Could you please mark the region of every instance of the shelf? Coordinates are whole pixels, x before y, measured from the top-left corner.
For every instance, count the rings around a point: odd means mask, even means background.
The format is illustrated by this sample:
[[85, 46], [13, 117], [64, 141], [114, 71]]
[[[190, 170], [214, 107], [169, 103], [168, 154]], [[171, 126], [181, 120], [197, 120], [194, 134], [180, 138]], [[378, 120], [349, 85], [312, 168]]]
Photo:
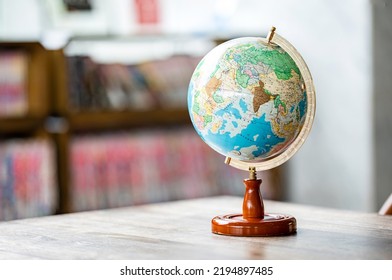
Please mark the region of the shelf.
[[23, 133], [32, 132], [38, 129], [43, 127], [44, 119], [44, 117], [8, 117], [4, 118], [0, 118], [0, 135], [8, 134]]
[[143, 111], [133, 111], [109, 112], [111, 111], [104, 112], [100, 111], [94, 112], [87, 112], [71, 114], [68, 117], [70, 128], [74, 131], [78, 132], [83, 131], [96, 131], [126, 128], [132, 128], [162, 125], [177, 125], [190, 124], [189, 112], [184, 108], [177, 108], [175, 109], [162, 109]]
[[79, 56], [89, 56], [94, 62], [103, 63], [137, 64], [147, 61], [161, 60], [176, 55], [203, 56], [214, 47], [216, 46], [216, 42], [211, 38], [205, 38], [190, 36], [162, 37], [147, 37], [125, 38], [109, 39], [111, 38], [91, 39], [77, 39], [70, 41], [64, 49], [64, 53], [66, 57]]

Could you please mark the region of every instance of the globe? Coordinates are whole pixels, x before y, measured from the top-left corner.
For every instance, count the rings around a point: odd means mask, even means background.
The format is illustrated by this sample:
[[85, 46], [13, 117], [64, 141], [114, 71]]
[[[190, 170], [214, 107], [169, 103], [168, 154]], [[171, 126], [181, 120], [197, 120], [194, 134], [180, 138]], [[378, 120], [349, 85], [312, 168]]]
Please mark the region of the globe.
[[212, 232], [216, 234], [239, 236], [265, 236], [288, 235], [296, 232], [296, 219], [289, 215], [265, 213], [260, 190], [262, 180], [257, 178], [256, 171], [265, 170], [275, 167], [285, 162], [297, 152], [308, 135], [314, 118], [315, 108], [315, 92], [310, 72], [301, 56], [290, 43], [276, 33], [273, 26], [267, 38], [247, 37], [230, 40], [212, 49], [198, 64], [191, 78], [188, 91], [188, 108], [194, 128], [203, 140], [213, 149], [226, 157], [225, 163], [237, 168], [249, 171], [249, 178], [243, 180], [245, 187], [242, 214], [232, 214], [216, 216], [211, 220]]
[[188, 108], [193, 125], [200, 137], [213, 149], [224, 156], [240, 161], [250, 163], [265, 162], [282, 154], [294, 143], [304, 126], [308, 111], [308, 96], [305, 81], [298, 65], [288, 51], [277, 44], [269, 42], [265, 38], [245, 37], [228, 41], [214, 48], [200, 61], [191, 78], [188, 91]]

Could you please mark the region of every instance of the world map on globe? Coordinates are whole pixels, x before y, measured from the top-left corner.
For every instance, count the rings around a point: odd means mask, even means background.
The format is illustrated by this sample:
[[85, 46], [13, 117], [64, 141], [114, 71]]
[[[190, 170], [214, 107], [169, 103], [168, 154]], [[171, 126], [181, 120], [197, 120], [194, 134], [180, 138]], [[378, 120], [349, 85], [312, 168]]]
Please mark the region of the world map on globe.
[[305, 120], [307, 107], [307, 96], [304, 81], [297, 65], [287, 52], [277, 45], [268, 43], [264, 40], [254, 37], [248, 37], [230, 40], [212, 49], [200, 62], [193, 73], [188, 90], [188, 108], [192, 122], [198, 134], [209, 146], [222, 155], [243, 161], [258, 162], [277, 156], [286, 150], [295, 139], [301, 130]]

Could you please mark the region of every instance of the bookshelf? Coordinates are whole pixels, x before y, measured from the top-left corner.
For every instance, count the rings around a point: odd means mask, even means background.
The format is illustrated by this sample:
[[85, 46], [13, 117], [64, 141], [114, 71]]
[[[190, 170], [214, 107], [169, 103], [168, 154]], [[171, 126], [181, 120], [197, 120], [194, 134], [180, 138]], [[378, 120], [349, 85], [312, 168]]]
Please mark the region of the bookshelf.
[[[123, 46], [124, 39], [102, 38], [75, 38], [76, 43], [71, 41], [65, 49], [50, 52], [55, 95], [53, 100], [52, 111], [54, 116], [52, 134], [57, 144], [57, 158], [60, 199], [60, 213], [66, 213], [76, 211], [120, 206], [127, 203], [104, 203], [94, 200], [96, 204], [83, 202], [83, 187], [78, 186], [75, 182], [86, 165], [79, 165], [82, 160], [92, 166], [107, 169], [108, 165], [103, 155], [95, 159], [97, 152], [85, 153], [84, 150], [91, 146], [95, 147], [104, 154], [113, 153], [114, 147], [105, 147], [112, 142], [117, 142], [117, 145], [127, 146], [129, 142], [137, 142], [141, 145], [140, 139], [152, 142], [153, 146], [174, 136], [177, 132], [170, 136], [166, 136], [161, 132], [167, 130], [175, 131], [184, 127], [190, 128], [190, 121], [188, 112], [186, 108], [186, 91], [190, 77], [199, 59], [183, 56], [170, 56], [147, 59], [140, 63], [131, 61], [99, 62], [93, 61], [91, 54], [77, 53], [74, 46], [79, 40], [97, 47], [104, 40], [104, 44], [116, 42]], [[111, 94], [110, 84], [103, 84], [108, 80], [117, 82], [129, 87], [125, 93], [131, 96], [136, 92], [152, 99], [156, 93], [167, 98], [174, 98], [168, 94], [175, 89], [183, 103], [172, 106], [172, 102], [168, 101], [169, 106], [163, 105], [163, 99], [156, 102], [149, 102], [144, 98], [129, 100], [133, 101], [119, 107], [116, 103], [109, 104], [91, 101], [97, 93]], [[147, 197], [144, 191], [151, 187], [139, 183], [144, 199], [128, 199], [130, 205], [136, 203], [146, 203], [187, 197], [173, 194]], [[165, 75], [156, 74], [162, 67], [173, 65], [173, 60], [182, 71], [180, 83], [174, 83], [172, 78], [169, 85], [164, 83], [169, 80], [169, 69]], [[162, 40], [169, 44], [166, 37], [152, 39], [142, 36], [137, 38], [125, 39], [125, 45], [131, 49], [140, 42], [160, 45]], [[129, 162], [139, 162], [143, 155], [135, 152], [131, 156], [125, 148], [122, 152], [130, 156], [124, 159], [111, 158], [111, 162], [118, 163], [123, 165]], [[103, 200], [108, 199], [113, 196], [108, 193], [109, 186], [97, 186], [97, 191]], [[127, 190], [135, 189], [131, 176], [121, 187], [122, 192], [130, 194]], [[157, 156], [147, 155], [147, 161], [155, 162]], [[122, 76], [122, 80], [115, 80], [119, 72]], [[171, 74], [176, 78], [180, 76], [178, 72]], [[182, 132], [178, 132], [181, 138], [187, 136]], [[100, 179], [105, 181], [109, 175], [105, 175]], [[132, 81], [135, 86], [129, 85], [127, 81]], [[154, 72], [154, 77], [149, 76], [149, 72]], [[78, 154], [82, 154], [83, 160], [78, 158]], [[114, 176], [119, 176], [118, 172], [114, 171]], [[158, 140], [152, 140], [157, 134]], [[113, 192], [119, 186], [113, 186]], [[83, 72], [87, 67], [90, 71]], [[86, 96], [90, 98], [86, 103]], [[80, 145], [85, 148], [79, 149]], [[98, 171], [96, 176], [101, 175]], [[177, 37], [174, 41], [178, 42]]]
[[45, 129], [46, 118], [50, 111], [51, 97], [47, 67], [49, 60], [48, 53], [38, 42], [0, 42], [0, 160], [0, 220], [7, 220], [54, 214], [57, 210], [58, 204], [55, 161], [54, 143], [50, 136]]
[[[23, 114], [0, 116], [0, 141], [12, 144], [21, 140], [30, 141], [32, 147], [43, 138], [48, 160], [44, 164], [52, 163], [53, 169], [49, 168], [52, 200], [48, 211], [36, 212], [36, 215], [73, 212], [224, 194], [242, 194], [243, 173], [223, 164], [224, 159], [205, 145], [192, 128], [186, 106], [186, 95], [189, 79], [201, 57], [217, 43], [208, 37], [205, 44], [188, 36], [181, 38], [168, 36], [156, 37], [135, 36], [131, 38], [75, 38], [65, 48], [58, 50], [46, 50], [38, 43], [0, 43], [0, 50], [17, 50], [25, 52], [28, 58], [26, 80], [26, 98], [28, 106]], [[105, 50], [108, 44], [121, 45], [119, 50], [112, 51], [116, 58], [111, 60]], [[276, 199], [279, 189], [264, 188], [263, 196]], [[141, 59], [137, 51], [145, 51], [149, 45], [152, 57]], [[91, 98], [98, 91], [106, 102], [94, 102]], [[93, 46], [79, 53], [75, 44]], [[109, 99], [109, 94], [132, 97], [126, 99]], [[149, 98], [132, 98], [136, 92]], [[89, 50], [100, 49], [103, 55], [99, 56], [96, 51], [89, 54]], [[277, 176], [270, 177], [267, 173], [266, 181], [276, 180]], [[82, 69], [90, 69], [87, 73], [76, 67], [81, 65]], [[91, 99], [86, 99], [79, 94], [87, 94]], [[196, 54], [190, 46], [198, 47]], [[169, 46], [170, 53], [162, 46]], [[102, 42], [105, 47], [97, 48]], [[26, 217], [15, 215], [10, 218]], [[129, 85], [129, 80], [135, 84]], [[125, 57], [124, 62], [119, 59]]]

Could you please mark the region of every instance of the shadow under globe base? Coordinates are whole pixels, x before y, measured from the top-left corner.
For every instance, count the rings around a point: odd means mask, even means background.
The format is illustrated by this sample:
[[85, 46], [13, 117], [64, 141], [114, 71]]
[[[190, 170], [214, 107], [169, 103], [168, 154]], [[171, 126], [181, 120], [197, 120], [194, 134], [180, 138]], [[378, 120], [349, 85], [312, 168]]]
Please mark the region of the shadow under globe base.
[[246, 188], [243, 203], [243, 214], [232, 214], [219, 216], [212, 218], [212, 232], [216, 234], [225, 235], [250, 237], [253, 236], [273, 236], [290, 235], [296, 233], [297, 228], [296, 223], [296, 219], [292, 216], [280, 214], [264, 214], [264, 206], [260, 191], [260, 187], [262, 180], [256, 178], [255, 169], [250, 170], [250, 179], [245, 179], [244, 182]]

